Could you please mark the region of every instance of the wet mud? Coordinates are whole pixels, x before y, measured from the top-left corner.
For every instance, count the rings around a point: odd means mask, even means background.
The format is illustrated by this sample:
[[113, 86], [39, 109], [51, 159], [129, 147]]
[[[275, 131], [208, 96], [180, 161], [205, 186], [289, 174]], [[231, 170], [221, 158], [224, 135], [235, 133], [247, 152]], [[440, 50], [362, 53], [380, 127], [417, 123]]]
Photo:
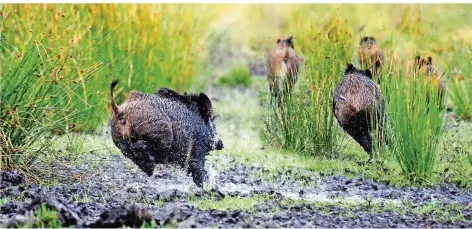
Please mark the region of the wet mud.
[[[20, 174], [2, 172], [1, 196], [9, 201], [0, 207], [0, 222], [2, 226], [9, 227], [34, 222], [34, 213], [42, 204], [57, 211], [62, 226], [85, 227], [119, 227], [123, 226], [138, 227], [146, 223], [158, 226], [197, 227], [427, 227], [470, 227], [472, 223], [472, 211], [466, 207], [454, 213], [459, 217], [455, 220], [440, 218], [440, 213], [429, 212], [420, 214], [412, 210], [435, 202], [441, 206], [456, 205], [466, 205], [472, 202], [471, 194], [452, 185], [445, 185], [429, 188], [420, 188], [414, 187], [398, 188], [370, 180], [351, 179], [341, 176], [321, 176], [314, 172], [303, 170], [287, 170], [280, 174], [266, 176], [261, 178], [261, 174], [268, 173], [264, 167], [251, 167], [231, 161], [231, 167], [218, 173], [213, 189], [198, 189], [185, 174], [177, 169], [162, 167], [156, 170], [154, 176], [150, 178], [140, 172], [125, 169], [124, 163], [109, 163], [101, 173], [100, 178], [91, 176], [89, 180], [73, 184], [60, 184], [49, 187], [42, 187], [32, 184], [26, 184]], [[211, 198], [218, 199], [233, 197], [250, 197], [262, 195], [267, 198], [257, 203], [253, 209], [240, 210], [200, 209], [192, 200]], [[389, 204], [394, 205], [403, 211], [384, 209], [380, 208], [376, 210], [373, 206], [384, 206]], [[402, 208], [407, 203], [410, 207]]]

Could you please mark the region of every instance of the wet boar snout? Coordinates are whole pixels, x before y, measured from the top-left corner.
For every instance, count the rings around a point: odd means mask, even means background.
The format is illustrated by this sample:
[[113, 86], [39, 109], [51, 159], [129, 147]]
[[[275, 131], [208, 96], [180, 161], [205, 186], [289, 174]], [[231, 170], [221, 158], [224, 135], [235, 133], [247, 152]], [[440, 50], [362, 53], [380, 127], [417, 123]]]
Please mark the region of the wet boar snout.
[[216, 146], [216, 150], [222, 150], [224, 147], [224, 145], [221, 139], [218, 139]]

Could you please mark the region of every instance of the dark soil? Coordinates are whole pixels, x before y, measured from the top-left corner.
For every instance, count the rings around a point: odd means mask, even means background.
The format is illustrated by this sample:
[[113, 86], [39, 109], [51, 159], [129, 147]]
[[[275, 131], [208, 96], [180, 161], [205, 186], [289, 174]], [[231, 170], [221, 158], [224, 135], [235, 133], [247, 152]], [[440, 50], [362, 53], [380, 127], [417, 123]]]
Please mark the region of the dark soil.
[[[453, 185], [438, 186], [431, 188], [397, 188], [370, 180], [350, 179], [340, 176], [327, 176], [321, 177], [315, 173], [303, 170], [288, 170], [272, 177], [256, 178], [269, 171], [264, 168], [255, 168], [232, 162], [230, 168], [220, 172], [217, 176], [216, 190], [206, 191], [197, 188], [181, 171], [162, 167], [150, 178], [138, 171], [127, 171], [123, 165], [129, 163], [120, 156], [112, 156], [120, 158], [124, 163], [117, 163], [113, 160], [103, 167], [103, 171], [97, 176], [90, 174], [89, 179], [73, 184], [61, 184], [50, 187], [41, 187], [25, 183], [20, 174], [2, 172], [0, 195], [10, 201], [0, 207], [0, 223], [4, 226], [14, 226], [28, 221], [32, 213], [43, 203], [57, 211], [63, 226], [86, 227], [118, 227], [125, 226], [138, 227], [145, 222], [154, 222], [159, 226], [169, 225], [183, 227], [363, 227], [470, 227], [472, 223], [472, 213], [470, 209], [464, 208], [442, 219], [439, 212], [420, 214], [414, 213], [414, 209], [435, 202], [447, 206], [452, 204], [465, 206], [472, 201], [471, 193], [459, 189]], [[258, 203], [254, 210], [201, 210], [189, 201], [189, 197], [198, 198], [237, 196], [248, 197], [261, 194], [271, 196], [266, 201]], [[401, 206], [409, 202], [410, 207], [405, 207], [403, 212], [388, 210], [374, 210], [373, 203], [382, 206], [390, 202]], [[285, 204], [289, 200], [306, 200]], [[344, 204], [335, 202], [341, 200]]]

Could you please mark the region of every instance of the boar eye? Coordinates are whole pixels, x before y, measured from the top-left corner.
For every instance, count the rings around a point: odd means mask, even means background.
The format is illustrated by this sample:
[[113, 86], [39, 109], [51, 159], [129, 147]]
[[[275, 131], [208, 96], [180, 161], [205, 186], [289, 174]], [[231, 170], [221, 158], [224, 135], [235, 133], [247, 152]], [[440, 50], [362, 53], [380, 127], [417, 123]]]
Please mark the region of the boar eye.
[[126, 125], [126, 120], [121, 114], [118, 118], [119, 123], [122, 125]]

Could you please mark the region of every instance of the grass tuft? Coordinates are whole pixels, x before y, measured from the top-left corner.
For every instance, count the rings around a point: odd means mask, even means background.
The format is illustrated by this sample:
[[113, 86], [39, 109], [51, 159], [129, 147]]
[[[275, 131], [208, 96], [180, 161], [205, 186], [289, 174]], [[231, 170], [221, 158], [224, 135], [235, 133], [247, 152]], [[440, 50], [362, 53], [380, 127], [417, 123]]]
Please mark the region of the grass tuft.
[[257, 196], [243, 197], [237, 197], [239, 196], [231, 197], [218, 198], [211, 196], [213, 197], [201, 198], [196, 198], [194, 197], [189, 200], [192, 202], [199, 208], [203, 210], [215, 209], [216, 210], [245, 210], [252, 211], [258, 203], [268, 200], [269, 196], [261, 195], [255, 195]]
[[438, 146], [444, 135], [443, 120], [444, 122], [444, 110], [440, 108], [441, 101], [438, 88], [434, 83], [431, 77], [427, 77], [423, 74], [406, 74], [399, 69], [397, 75], [389, 77], [384, 77], [387, 85], [384, 89], [385, 96], [387, 101], [388, 120], [391, 125], [390, 133], [392, 133], [391, 150], [397, 161], [400, 165], [404, 174], [415, 182], [422, 182], [429, 178], [437, 165], [438, 161], [437, 152]]
[[48, 152], [52, 139], [52, 135], [56, 132], [62, 133], [71, 127], [71, 122], [80, 114], [80, 110], [74, 109], [81, 103], [80, 99], [74, 103], [70, 101], [76, 99], [78, 87], [69, 86], [68, 82], [73, 76], [58, 73], [63, 63], [59, 60], [46, 61], [46, 54], [32, 47], [30, 52], [25, 53], [20, 59], [9, 59], [7, 63], [12, 67], [0, 75], [0, 170], [10, 170], [19, 169], [30, 178], [36, 178], [35, 173], [30, 170], [30, 166], [40, 155]]
[[249, 70], [246, 66], [238, 66], [234, 68], [230, 71], [230, 72], [222, 76], [216, 84], [217, 86], [221, 86], [225, 85], [234, 87], [240, 85], [245, 87], [249, 87], [250, 86], [252, 81], [251, 76], [251, 74]]

